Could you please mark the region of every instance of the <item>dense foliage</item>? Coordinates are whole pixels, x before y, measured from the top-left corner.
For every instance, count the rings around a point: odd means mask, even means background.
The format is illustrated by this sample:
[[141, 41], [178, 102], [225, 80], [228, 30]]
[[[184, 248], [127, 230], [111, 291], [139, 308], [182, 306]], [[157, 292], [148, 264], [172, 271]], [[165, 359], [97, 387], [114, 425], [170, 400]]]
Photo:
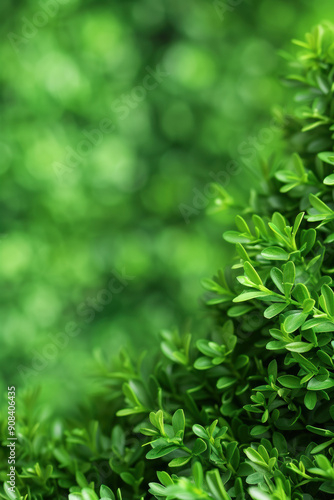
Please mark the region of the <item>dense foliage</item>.
[[[0, 138], [0, 204], [3, 216], [0, 222], [0, 297], [4, 332], [2, 338], [0, 391], [5, 392], [7, 385], [30, 386], [43, 380], [45, 401], [50, 405], [50, 388], [58, 406], [66, 407], [75, 398], [80, 399], [83, 365], [95, 345], [103, 345], [106, 350], [115, 351], [125, 338], [136, 348], [152, 345], [162, 325], [174, 325], [202, 315], [196, 305], [201, 290], [200, 279], [217, 267], [229, 249], [215, 239], [216, 225], [205, 223], [205, 202], [186, 225], [179, 208], [180, 204], [192, 205], [194, 191], [210, 180], [209, 171], [219, 172], [230, 156], [230, 148], [268, 118], [270, 106], [283, 94], [276, 76], [279, 58], [275, 49], [289, 43], [292, 33], [302, 33], [311, 20], [325, 15], [332, 0], [323, 0], [321, 6], [308, 5], [307, 0], [283, 1], [271, 8], [262, 0], [256, 10], [246, 2], [227, 12], [223, 21], [213, 3], [200, 0], [123, 0], [16, 0], [14, 8], [11, 0], [2, 0], [0, 4], [1, 24], [0, 64], [7, 69], [0, 75], [2, 124]], [[114, 271], [123, 270], [133, 278], [122, 294], [115, 295], [109, 304], [94, 310], [86, 303], [106, 287]], [[83, 331], [50, 361], [43, 354], [51, 337], [63, 331], [68, 321], [76, 321]], [[106, 119], [112, 121], [114, 128], [101, 135], [95, 132], [95, 145], [86, 156], [80, 149], [80, 143]], [[37, 352], [45, 368], [25, 380], [15, 367], [22, 364], [31, 369]], [[157, 85], [148, 77], [158, 66], [165, 75]], [[67, 152], [72, 150], [72, 162], [66, 165]], [[83, 302], [87, 304], [88, 316], [82, 315]], [[43, 11], [50, 12], [44, 26]], [[273, 11], [276, 18], [274, 31], [272, 25]], [[139, 322], [145, 335], [136, 327]]]
[[[162, 332], [161, 355], [155, 358], [144, 354], [135, 361], [124, 351], [116, 367], [100, 354], [96, 355], [96, 389], [68, 423], [55, 420], [38, 406], [38, 393], [31, 391], [21, 397], [18, 416], [18, 432], [17, 493], [12, 495], [6, 482], [0, 498], [13, 499], [68, 498], [72, 500], [123, 499], [236, 500], [293, 500], [330, 499], [334, 494], [334, 406], [331, 401], [334, 385], [334, 294], [332, 289], [334, 225], [333, 175], [334, 159], [333, 145], [334, 109], [332, 96], [334, 75], [334, 27], [322, 24], [307, 35], [305, 42], [296, 42], [300, 49], [297, 59], [292, 60], [293, 72], [287, 80], [296, 87], [297, 106], [295, 114], [281, 117], [288, 148], [281, 154], [281, 161], [270, 163], [264, 177], [263, 194], [253, 195], [244, 214], [236, 217], [236, 230], [225, 232], [226, 241], [237, 244], [235, 262], [211, 280], [205, 280], [207, 306], [214, 311], [216, 324], [208, 338], [196, 340], [188, 333]], [[1, 435], [6, 436], [7, 421], [3, 419]], [[90, 420], [88, 426], [82, 426], [83, 414]], [[6, 481], [6, 471], [0, 475]]]
[[[69, 413], [69, 407], [86, 393], [85, 365], [94, 347], [100, 345], [107, 351], [116, 352], [121, 344], [128, 343], [136, 350], [157, 344], [157, 333], [161, 328], [192, 323], [205, 333], [207, 326], [197, 302], [201, 292], [200, 279], [219, 267], [232, 252], [232, 247], [215, 236], [219, 230], [232, 222], [254, 180], [245, 171], [230, 178], [227, 187], [237, 206], [206, 219], [206, 198], [194, 206], [194, 191], [203, 193], [203, 187], [222, 171], [239, 146], [269, 122], [271, 105], [284, 101], [287, 93], [276, 77], [284, 63], [276, 49], [287, 49], [292, 36], [302, 36], [309, 26], [334, 13], [332, 0], [313, 2], [306, 0], [271, 2], [264, 0], [224, 1], [180, 0], [16, 0], [1, 0], [0, 5], [1, 23], [0, 63], [6, 70], [1, 72], [0, 195], [0, 292], [2, 333], [0, 355], [0, 392], [5, 395], [8, 386], [15, 385], [19, 391], [42, 383], [41, 399], [58, 413]], [[104, 305], [100, 299], [115, 270], [134, 277], [122, 293], [113, 295], [111, 302]], [[81, 331], [62, 350], [53, 339], [64, 333], [68, 322], [76, 322]], [[86, 156], [76, 157], [61, 171], [69, 150], [76, 153], [88, 135], [97, 143]], [[155, 71], [157, 66], [170, 74], [155, 87], [147, 69]], [[104, 119], [112, 121], [115, 128], [102, 136], [96, 131]], [[193, 211], [187, 225], [179, 206], [189, 205]], [[31, 370], [25, 378], [17, 367], [22, 365]], [[142, 89], [145, 81], [154, 89]], [[274, 141], [266, 146], [275, 150]]]

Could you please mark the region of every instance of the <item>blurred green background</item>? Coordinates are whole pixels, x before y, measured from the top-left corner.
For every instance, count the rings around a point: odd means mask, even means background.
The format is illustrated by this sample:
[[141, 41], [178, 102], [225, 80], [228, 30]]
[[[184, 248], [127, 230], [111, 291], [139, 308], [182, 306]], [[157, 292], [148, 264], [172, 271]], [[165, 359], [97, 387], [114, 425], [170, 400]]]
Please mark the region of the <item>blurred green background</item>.
[[[3, 393], [8, 384], [23, 387], [41, 383], [47, 396], [51, 394], [54, 402], [66, 406], [68, 399], [80, 398], [85, 386], [84, 378], [94, 349], [100, 347], [105, 354], [116, 355], [122, 345], [131, 345], [134, 352], [154, 348], [159, 330], [176, 326], [199, 330], [207, 328], [206, 313], [198, 301], [202, 291], [200, 279], [211, 275], [229, 259], [231, 250], [221, 239], [221, 232], [231, 225], [238, 206], [206, 215], [213, 172], [225, 179], [225, 190], [236, 195], [241, 207], [256, 179], [244, 165], [248, 162], [257, 170], [254, 148], [263, 156], [276, 147], [276, 139], [259, 138], [258, 132], [270, 125], [272, 106], [287, 104], [290, 94], [278, 80], [287, 68], [278, 51], [291, 50], [290, 38], [299, 38], [321, 20], [333, 18], [333, 1], [284, 0], [278, 1], [131, 0], [113, 1], [47, 0], [1, 1], [1, 74], [0, 199], [2, 216], [0, 224], [1, 364]], [[117, 281], [117, 292], [103, 292], [117, 271], [131, 277], [122, 287]], [[237, 174], [228, 162], [238, 160]], [[246, 149], [253, 137], [257, 138], [256, 146]]]

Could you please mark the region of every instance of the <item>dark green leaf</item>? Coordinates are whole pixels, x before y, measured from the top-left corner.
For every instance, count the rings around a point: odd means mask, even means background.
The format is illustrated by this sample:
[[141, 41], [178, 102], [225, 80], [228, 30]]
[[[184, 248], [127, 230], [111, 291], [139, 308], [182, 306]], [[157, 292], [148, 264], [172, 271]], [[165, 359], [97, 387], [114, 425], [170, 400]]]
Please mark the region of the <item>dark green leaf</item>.
[[213, 367], [213, 363], [212, 363], [211, 359], [210, 359], [206, 357], [200, 357], [195, 361], [194, 366], [197, 370], [205, 370], [209, 369]]
[[202, 454], [207, 448], [206, 442], [202, 439], [201, 438], [197, 438], [193, 447], [192, 451], [195, 456]]
[[164, 456], [180, 448], [179, 447], [179, 446], [172, 444], [168, 444], [164, 445], [160, 445], [154, 448], [147, 453], [146, 458], [149, 459], [156, 459]]
[[291, 389], [296, 389], [301, 387], [300, 380], [299, 378], [293, 375], [285, 375], [278, 377], [278, 382], [285, 387]]
[[172, 418], [172, 424], [175, 435], [176, 434], [180, 432], [182, 433], [181, 435], [182, 437], [185, 429], [185, 419], [184, 412], [181, 408], [174, 413], [174, 414]]
[[229, 308], [227, 313], [229, 317], [238, 317], [243, 315], [247, 313], [253, 309], [253, 306], [251, 305], [240, 305], [238, 306], [232, 306], [230, 309]]
[[317, 396], [315, 392], [307, 391], [306, 395], [305, 393], [304, 402], [305, 406], [310, 410], [312, 410], [315, 408], [317, 401]]
[[234, 385], [237, 381], [234, 377], [226, 376], [219, 378], [217, 382], [217, 388], [220, 389], [225, 389]]

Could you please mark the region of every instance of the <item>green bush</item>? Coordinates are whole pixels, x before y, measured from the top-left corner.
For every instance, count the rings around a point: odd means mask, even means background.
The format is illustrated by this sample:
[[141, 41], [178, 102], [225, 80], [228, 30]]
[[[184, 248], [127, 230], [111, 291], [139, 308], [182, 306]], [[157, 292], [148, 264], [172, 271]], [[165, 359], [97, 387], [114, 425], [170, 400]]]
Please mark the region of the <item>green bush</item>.
[[[287, 79], [296, 89], [297, 106], [294, 114], [281, 117], [288, 149], [279, 153], [280, 161], [270, 162], [263, 179], [263, 192], [252, 196], [244, 217], [236, 216], [236, 231], [228, 231], [224, 236], [227, 241], [236, 244], [235, 263], [203, 283], [208, 292], [205, 303], [214, 312], [215, 326], [208, 338], [193, 341], [189, 333], [163, 332], [160, 355], [155, 358], [145, 355], [134, 361], [124, 352], [117, 366], [109, 364], [100, 354], [96, 356], [96, 389], [65, 424], [40, 411], [36, 392], [27, 393], [20, 401], [19, 430], [16, 495], [5, 482], [3, 498], [65, 498], [69, 490], [69, 500], [123, 499], [202, 500], [252, 499], [257, 500], [318, 500], [334, 497], [334, 406], [331, 401], [334, 385], [334, 294], [332, 289], [334, 225], [333, 175], [334, 158], [332, 133], [334, 129], [334, 26], [322, 25], [306, 36], [306, 42], [296, 42], [302, 51], [292, 60], [293, 72]], [[3, 419], [2, 434], [6, 435], [6, 420]], [[88, 423], [83, 427], [83, 414]]]

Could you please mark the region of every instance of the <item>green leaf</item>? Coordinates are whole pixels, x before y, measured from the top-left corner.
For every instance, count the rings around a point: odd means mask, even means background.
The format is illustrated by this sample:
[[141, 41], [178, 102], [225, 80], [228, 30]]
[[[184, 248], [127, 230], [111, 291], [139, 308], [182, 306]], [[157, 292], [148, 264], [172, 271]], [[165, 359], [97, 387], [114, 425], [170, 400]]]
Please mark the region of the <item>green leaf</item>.
[[[330, 437], [334, 437], [334, 432], [327, 429], [321, 428], [316, 427], [311, 425], [307, 425], [306, 428], [309, 431], [313, 433], [321, 436]], [[316, 397], [316, 395], [314, 392], [313, 395], [314, 393]]]
[[253, 214], [252, 218], [255, 228], [257, 228], [258, 232], [259, 235], [264, 239], [266, 239], [268, 235], [268, 233], [265, 221], [260, 217], [256, 214]]
[[164, 456], [180, 448], [179, 447], [178, 445], [170, 444], [165, 444], [163, 445], [159, 445], [154, 448], [147, 453], [146, 458], [149, 459], [156, 459]]
[[276, 226], [282, 233], [283, 235], [286, 225], [286, 221], [283, 215], [279, 212], [274, 212], [273, 216], [272, 217], [272, 221]]
[[307, 391], [304, 398], [304, 403], [307, 409], [312, 410], [315, 408], [317, 401], [317, 395], [315, 392]]
[[132, 387], [128, 383], [124, 383], [123, 386], [123, 390], [124, 394], [129, 401], [134, 405], [136, 406], [140, 406], [140, 404], [139, 400]]
[[317, 234], [315, 229], [314, 228], [310, 228], [310, 229], [302, 231], [300, 241], [301, 239], [301, 246], [302, 248], [305, 244], [305, 248], [302, 252], [303, 255], [307, 255], [313, 247], [315, 243]]
[[182, 457], [178, 457], [169, 462], [169, 467], [181, 467], [185, 465], [191, 460], [191, 456], [186, 456]]
[[195, 361], [194, 366], [197, 370], [205, 370], [209, 369], [213, 367], [212, 360], [207, 357], [200, 357]]
[[251, 487], [249, 490], [249, 494], [253, 500], [272, 500], [273, 497], [269, 495], [261, 489], [256, 487]]
[[282, 193], [286, 193], [290, 191], [296, 187], [300, 184], [300, 180], [296, 181], [295, 179], [295, 181], [288, 184], [285, 184], [282, 188], [281, 186], [280, 192]]
[[250, 433], [252, 436], [256, 436], [261, 435], [268, 431], [270, 428], [270, 426], [267, 426], [257, 425], [252, 428]]
[[251, 292], [244, 292], [232, 300], [236, 303], [241, 302], [258, 298], [271, 297], [265, 292], [253, 291]]
[[240, 370], [249, 364], [249, 358], [248, 356], [244, 354], [239, 354], [235, 361], [235, 369], [239, 371]]
[[326, 204], [322, 202], [319, 198], [312, 194], [311, 195], [310, 193], [309, 198], [311, 204], [320, 214], [331, 215], [333, 214], [333, 212]]
[[329, 164], [334, 166], [334, 152], [322, 152], [318, 154], [318, 156], [320, 159], [322, 161]]
[[292, 158], [293, 162], [293, 166], [295, 170], [299, 177], [301, 177], [304, 175], [305, 171], [305, 169], [301, 158], [298, 153], [293, 153]]
[[152, 412], [149, 415], [150, 422], [151, 422], [153, 426], [157, 428], [162, 435], [164, 434], [164, 423], [163, 414], [162, 410], [158, 410], [156, 413]]
[[334, 185], [334, 174], [329, 174], [331, 175], [326, 176], [323, 181], [324, 184], [327, 185]]
[[282, 341], [271, 341], [266, 344], [266, 349], [271, 350], [280, 350], [285, 348], [286, 342]]
[[113, 500], [115, 500], [115, 497], [113, 493], [110, 489], [110, 488], [104, 485], [103, 484], [100, 488], [100, 497], [103, 498]]
[[284, 322], [284, 327], [287, 333], [291, 333], [295, 331], [303, 325], [308, 315], [306, 313], [298, 312], [294, 312], [287, 317]]
[[332, 479], [328, 481], [326, 481], [320, 485], [319, 490], [326, 493], [330, 494], [334, 494], [334, 484]]
[[292, 355], [295, 360], [303, 367], [308, 371], [314, 373], [318, 372], [316, 367], [310, 360], [305, 358], [302, 354], [294, 352], [293, 351]]
[[327, 237], [324, 241], [325, 244], [329, 244], [334, 242], [334, 233], [331, 233], [331, 234], [327, 236]]
[[286, 243], [284, 244], [289, 244], [289, 240], [283, 232], [274, 224], [269, 222], [268, 224], [271, 230], [277, 235], [276, 238], [277, 239], [281, 242]]
[[226, 231], [223, 236], [226, 241], [230, 243], [250, 243], [251, 239], [249, 237], [239, 233], [240, 232], [234, 231]]
[[[151, 494], [159, 496], [166, 496], [166, 487], [161, 485], [157, 483], [149, 483], [150, 490], [149, 491]], [[170, 485], [171, 487], [174, 483], [171, 485]]]
[[299, 177], [295, 175], [297, 174], [291, 170], [278, 170], [280, 171], [276, 172], [275, 177], [282, 182], [286, 183], [293, 182], [297, 182], [299, 181]]
[[244, 451], [249, 460], [250, 460], [256, 464], [261, 466], [266, 465], [266, 463], [261, 455], [257, 451], [250, 447], [244, 450]]
[[250, 259], [248, 254], [244, 247], [243, 247], [241, 243], [237, 243], [236, 245], [236, 249], [238, 253], [242, 260], [249, 261]]
[[[330, 90], [330, 85], [327, 78], [322, 75], [319, 73], [317, 73], [316, 76], [316, 81], [318, 85], [318, 87], [321, 91], [324, 94], [328, 94], [328, 93]], [[318, 50], [320, 49], [321, 51], [321, 47], [319, 46], [318, 46]]]
[[240, 451], [239, 453], [238, 443], [234, 441], [227, 444], [226, 451], [226, 459], [229, 464], [235, 469], [233, 470], [237, 470], [238, 467], [240, 462]]
[[[11, 489], [12, 487], [9, 482], [4, 482], [3, 487], [4, 491], [6, 495], [4, 498], [11, 500], [19, 500], [17, 499], [22, 498], [24, 497], [20, 497], [18, 493], [18, 489], [15, 487], [14, 491]], [[74, 500], [78, 500], [78, 496], [75, 499], [73, 495], [72, 499], [70, 499], [71, 495], [68, 496], [69, 500]], [[81, 500], [81, 497], [79, 497], [79, 499], [80, 500]]]
[[250, 263], [251, 262], [246, 261], [244, 264], [245, 275], [246, 275], [249, 280], [253, 283], [257, 285], [262, 285], [262, 281], [260, 277], [254, 268]]
[[220, 378], [219, 378], [217, 382], [217, 388], [220, 389], [224, 389], [232, 386], [238, 381], [233, 377], [228, 376], [224, 376]]
[[140, 428], [140, 433], [141, 433], [146, 436], [158, 436], [160, 435], [158, 431], [148, 428]]
[[194, 424], [196, 425], [193, 425], [192, 429], [195, 435], [196, 435], [204, 439], [208, 439], [208, 435], [204, 427], [198, 424]]
[[295, 280], [295, 266], [293, 262], [291, 260], [284, 265], [283, 272], [283, 282], [286, 283], [294, 284]]
[[246, 314], [253, 309], [253, 306], [252, 305], [248, 305], [244, 304], [246, 305], [232, 306], [232, 307], [228, 309], [227, 313], [229, 317], [238, 317], [243, 315]]
[[[313, 328], [317, 330], [317, 329], [322, 327], [322, 326], [326, 329], [322, 331], [328, 331], [334, 330], [334, 323], [330, 322], [329, 322], [327, 318], [314, 318], [305, 322], [302, 327], [302, 331], [304, 331]], [[329, 329], [330, 330], [327, 330], [327, 325]]]
[[185, 418], [183, 409], [178, 409], [174, 414], [172, 418], [172, 424], [173, 430], [175, 434], [181, 433], [181, 437], [183, 436], [185, 428]]
[[196, 345], [197, 349], [205, 355], [209, 357], [213, 357], [220, 356], [222, 355], [222, 351], [220, 346], [217, 344], [208, 340], [204, 339], [201, 339], [196, 342]]
[[198, 461], [194, 463], [192, 467], [192, 471], [196, 487], [201, 489], [202, 488], [204, 479], [203, 474], [203, 468], [200, 462], [199, 463]]
[[319, 121], [315, 121], [312, 123], [303, 127], [302, 130], [302, 132], [305, 132], [310, 131], [320, 126], [324, 125], [324, 121], [322, 120], [317, 120]]
[[289, 259], [289, 255], [286, 251], [279, 247], [268, 247], [261, 252], [261, 254], [265, 259], [270, 260], [281, 260], [285, 261]]
[[224, 485], [222, 481], [218, 470], [214, 468], [214, 470], [209, 471], [206, 476], [207, 483], [209, 488], [209, 490], [215, 500], [231, 500], [231, 498], [227, 493], [225, 489]]
[[285, 346], [287, 350], [300, 353], [304, 353], [309, 351], [314, 347], [311, 343], [301, 342], [293, 342], [286, 344], [286, 346]]
[[138, 414], [142, 413], [146, 413], [147, 410], [146, 409], [142, 407], [137, 407], [139, 408], [127, 408], [120, 410], [116, 412], [116, 415], [121, 417], [122, 416], [126, 416]]
[[288, 305], [287, 303], [275, 303], [268, 307], [264, 312], [264, 317], [268, 319], [272, 318], [281, 313], [285, 310]]
[[286, 454], [288, 451], [288, 447], [287, 442], [283, 434], [280, 433], [275, 431], [273, 434], [273, 442], [274, 446], [278, 449], [279, 453], [282, 455]]
[[136, 485], [136, 480], [134, 476], [131, 473], [127, 472], [121, 472], [120, 475], [121, 479], [127, 484], [133, 487]]
[[197, 438], [193, 447], [192, 452], [196, 457], [206, 451], [207, 447], [207, 446], [206, 442], [202, 439], [201, 438]]
[[303, 304], [303, 312], [307, 314], [311, 312], [313, 309], [315, 305], [315, 300], [310, 298], [306, 299], [304, 299]]
[[298, 214], [295, 220], [293, 228], [293, 234], [295, 237], [297, 233], [301, 223], [305, 214], [305, 212], [302, 212]]
[[326, 456], [320, 454], [315, 457], [316, 462], [319, 468], [325, 471], [329, 471], [328, 470], [332, 471], [332, 466], [330, 462]]
[[334, 440], [333, 438], [329, 440], [324, 442], [319, 445], [314, 447], [311, 451], [311, 453], [312, 455], [317, 454], [324, 450], [325, 449], [329, 446], [333, 444]]
[[309, 390], [315, 391], [329, 389], [333, 387], [334, 387], [334, 379], [326, 378], [321, 377], [323, 376], [320, 376], [312, 378], [308, 383], [307, 388]]
[[334, 316], [334, 294], [331, 288], [327, 285], [323, 285], [321, 288], [321, 291], [324, 298], [326, 311], [330, 316]]
[[159, 480], [164, 486], [168, 486], [174, 484], [174, 483], [170, 475], [165, 471], [158, 471], [157, 474]]
[[251, 235], [251, 233], [247, 223], [246, 222], [240, 215], [237, 215], [235, 219], [235, 222], [238, 229], [241, 233], [247, 233]]
[[88, 488], [83, 488], [81, 492], [83, 500], [99, 500], [97, 495], [96, 494], [92, 489]]
[[272, 280], [281, 293], [284, 293], [283, 280], [283, 274], [281, 270], [277, 268], [272, 268], [270, 272], [270, 275]]
[[75, 475], [77, 484], [81, 487], [79, 488], [84, 488], [89, 486], [87, 481], [84, 475], [81, 471], [77, 471]]
[[268, 376], [273, 378], [274, 381], [276, 381], [277, 377], [278, 369], [277, 365], [277, 361], [274, 359], [269, 363], [268, 368]]
[[301, 387], [300, 380], [299, 378], [293, 375], [285, 375], [278, 377], [278, 382], [284, 387], [291, 389], [298, 389]]
[[308, 288], [302, 283], [297, 283], [293, 291], [293, 294], [292, 294], [301, 305], [303, 303], [305, 299], [309, 299], [310, 298], [310, 294]]

